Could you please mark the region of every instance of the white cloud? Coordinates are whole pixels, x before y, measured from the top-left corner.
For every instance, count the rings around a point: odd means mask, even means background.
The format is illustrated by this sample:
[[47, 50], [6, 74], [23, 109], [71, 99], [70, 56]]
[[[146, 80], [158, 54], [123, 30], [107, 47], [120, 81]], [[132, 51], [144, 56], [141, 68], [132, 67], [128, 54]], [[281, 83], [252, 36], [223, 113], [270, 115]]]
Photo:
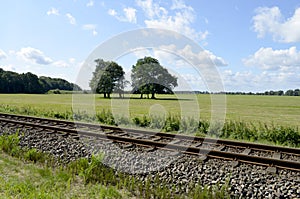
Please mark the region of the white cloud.
[[15, 71], [16, 70], [15, 66], [14, 68], [12, 64], [8, 64], [10, 65], [0, 65], [0, 69], [1, 68], [6, 71]]
[[53, 63], [53, 60], [50, 58], [46, 56], [45, 56], [43, 52], [37, 49], [30, 47], [25, 47], [27, 48], [23, 48], [15, 54], [18, 54], [16, 55], [22, 58], [26, 61], [28, 61], [43, 65], [47, 65]]
[[126, 22], [127, 21], [131, 23], [136, 23], [137, 19], [136, 18], [136, 9], [129, 7], [128, 8], [124, 8], [123, 10], [125, 15]]
[[56, 16], [60, 15], [58, 9], [52, 7], [52, 8], [47, 11], [47, 15], [58, 15]]
[[0, 60], [6, 58], [7, 56], [7, 55], [1, 48], [0, 50]]
[[[176, 64], [174, 65], [180, 67], [184, 67], [188, 64], [187, 63], [186, 61], [191, 61], [193, 65], [194, 64], [204, 66], [217, 66], [219, 67], [228, 65], [226, 61], [222, 58], [217, 56], [211, 52], [207, 50], [203, 50], [198, 52], [193, 52], [192, 47], [189, 45], [185, 45], [182, 49], [178, 49], [176, 45], [172, 44], [170, 45], [162, 45], [158, 47], [160, 48], [150, 50], [145, 48], [138, 48], [133, 50], [134, 56], [135, 54], [137, 58], [142, 58], [145, 56], [152, 56], [159, 60], [164, 60], [162, 61], [167, 62], [170, 64]], [[183, 58], [189, 59], [187, 60], [183, 60]]]
[[62, 60], [58, 60], [60, 61], [56, 61], [51, 64], [57, 67], [67, 67], [70, 65], [68, 63]]
[[94, 6], [94, 2], [95, 1], [91, 0], [86, 4], [87, 7], [91, 7]]
[[261, 48], [252, 55], [250, 55], [247, 59], [243, 59], [244, 64], [247, 66], [254, 66], [259, 67], [264, 70], [281, 70], [285, 69], [286, 70], [289, 68], [298, 68], [298, 72], [300, 68], [300, 51], [297, 51], [296, 47], [294, 46], [288, 49], [280, 50], [274, 50], [271, 48]]
[[161, 17], [165, 15], [167, 15], [168, 11], [164, 8], [162, 7], [157, 3], [153, 3], [153, 1], [151, 0], [136, 0], [136, 4], [143, 9], [143, 10], [148, 18], [153, 19], [155, 17]]
[[109, 9], [108, 12], [108, 14], [114, 17], [118, 20], [123, 22], [136, 23], [137, 20], [136, 15], [136, 9], [135, 9], [131, 7], [128, 7], [123, 9], [124, 15], [119, 15], [117, 11], [113, 9]]
[[74, 64], [76, 61], [76, 59], [74, 58], [69, 58], [69, 62], [72, 64]]
[[209, 66], [227, 66], [227, 64], [224, 59], [215, 55], [211, 52], [207, 50], [203, 50], [199, 52], [194, 52], [193, 53], [192, 48], [190, 45], [186, 45], [183, 49], [177, 50], [176, 54], [180, 55], [189, 59], [192, 60], [193, 63], [198, 65]]
[[99, 33], [96, 31], [96, 24], [84, 24], [82, 27], [83, 30], [87, 30], [92, 31], [93, 36], [95, 36]]
[[[184, 1], [174, 0], [172, 6], [169, 10], [161, 6], [157, 3], [155, 3], [151, 0], [136, 0], [137, 5], [142, 8], [145, 13], [147, 18], [144, 22], [148, 28], [157, 28], [168, 29], [176, 31], [189, 37], [198, 40], [205, 40], [208, 35], [208, 31], [200, 32], [191, 27], [195, 20], [196, 15], [192, 7], [185, 4]], [[175, 14], [171, 14], [170, 10], [174, 13]]]
[[68, 19], [70, 24], [75, 25], [76, 25], [76, 19], [69, 13], [68, 13], [65, 15]]
[[280, 10], [278, 7], [274, 7], [270, 8], [266, 7], [260, 7], [256, 9], [256, 14], [253, 18], [253, 25], [254, 31], [258, 33], [258, 37], [263, 37], [268, 33], [270, 33], [275, 41], [286, 42], [286, 43], [293, 42], [299, 42], [300, 40], [300, 8], [297, 8], [294, 13], [292, 17], [285, 19]]
[[293, 88], [296, 88], [300, 86], [300, 74], [290, 71], [291, 72], [277, 71], [263, 71], [257, 74], [251, 71], [246, 71], [234, 72], [230, 70], [225, 70], [220, 73], [222, 77], [223, 81], [225, 85], [226, 91], [241, 91], [250, 92], [248, 91], [257, 92], [261, 92], [269, 90], [281, 90], [279, 89], [285, 90]]
[[109, 9], [108, 12], [108, 14], [112, 16], [116, 16], [117, 14], [117, 12], [113, 9]]

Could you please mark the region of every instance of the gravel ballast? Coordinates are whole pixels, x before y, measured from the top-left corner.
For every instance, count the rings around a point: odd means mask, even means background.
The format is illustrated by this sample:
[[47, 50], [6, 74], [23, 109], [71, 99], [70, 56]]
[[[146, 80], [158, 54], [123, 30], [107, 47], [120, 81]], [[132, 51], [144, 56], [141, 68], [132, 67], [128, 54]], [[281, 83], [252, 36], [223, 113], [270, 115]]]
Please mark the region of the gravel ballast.
[[[229, 191], [232, 198], [300, 198], [300, 172], [296, 172], [285, 170], [280, 170], [276, 173], [269, 172], [267, 167], [240, 163], [236, 165], [231, 161], [227, 161], [216, 159], [210, 159], [203, 161], [198, 157], [186, 155], [174, 152], [156, 149], [146, 149], [129, 145], [118, 144], [101, 140], [92, 140], [86, 137], [82, 137], [78, 140], [68, 136], [61, 136], [51, 132], [46, 133], [45, 131], [36, 129], [23, 129], [19, 130], [20, 143], [21, 147], [34, 148], [52, 154], [64, 164], [82, 157], [90, 158], [91, 155], [100, 152], [105, 154], [103, 163], [119, 171], [129, 173], [142, 180], [149, 179], [153, 179], [157, 176], [171, 187], [176, 187], [176, 192], [187, 192], [191, 186], [200, 185], [207, 185], [208, 187], [219, 186], [229, 182]], [[0, 123], [0, 135], [4, 133], [12, 134], [16, 132], [16, 127], [7, 127]]]

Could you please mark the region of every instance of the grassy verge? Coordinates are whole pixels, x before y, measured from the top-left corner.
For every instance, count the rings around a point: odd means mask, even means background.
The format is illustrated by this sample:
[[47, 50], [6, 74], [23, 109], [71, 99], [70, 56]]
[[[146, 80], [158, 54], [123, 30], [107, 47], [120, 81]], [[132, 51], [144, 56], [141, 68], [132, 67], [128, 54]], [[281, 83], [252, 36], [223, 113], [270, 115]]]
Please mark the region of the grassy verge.
[[101, 163], [103, 155], [96, 155], [89, 159], [80, 159], [69, 164], [56, 168], [53, 167], [52, 160], [50, 155], [41, 153], [33, 149], [21, 149], [18, 145], [18, 134], [13, 135], [8, 135], [0, 136], [0, 197], [3, 198], [137, 198], [181, 198], [185, 197], [192, 198], [228, 198], [227, 189], [228, 191], [228, 184], [221, 186], [216, 185], [212, 187], [191, 186], [189, 193], [181, 194], [175, 194], [176, 186], [170, 189], [170, 185], [160, 181], [157, 177], [154, 179], [148, 179], [144, 182], [138, 181], [135, 177], [122, 173], [117, 172]]
[[70, 111], [63, 111], [44, 110], [44, 111], [31, 107], [22, 107], [6, 105], [0, 105], [0, 112], [4, 112], [20, 114], [31, 115], [61, 119], [71, 120], [75, 119], [78, 121], [91, 122], [111, 125], [115, 125], [129, 127], [137, 127], [153, 129], [158, 129], [167, 132], [171, 132], [188, 134], [202, 136], [218, 137], [224, 139], [230, 139], [279, 145], [294, 147], [300, 147], [300, 134], [298, 126], [285, 126], [272, 123], [270, 124], [255, 122], [256, 123], [234, 120], [227, 120], [222, 128], [219, 128], [218, 125], [211, 127], [209, 121], [205, 120], [198, 121], [192, 117], [184, 118], [183, 119], [178, 115], [169, 113], [167, 116], [148, 115], [144, 115], [140, 117], [136, 116], [131, 119], [123, 116], [114, 116], [111, 111], [104, 109], [97, 111], [95, 115], [91, 115], [86, 112], [77, 112], [73, 113]]
[[52, 168], [50, 162], [51, 158], [49, 155], [40, 153], [33, 149], [24, 150], [19, 148], [17, 144], [18, 142], [18, 135], [12, 135], [8, 136], [0, 136], [0, 198], [70, 198], [125, 198], [130, 197], [128, 192], [120, 190], [113, 186], [105, 186], [101, 184], [85, 184], [82, 178], [75, 176], [65, 168]]

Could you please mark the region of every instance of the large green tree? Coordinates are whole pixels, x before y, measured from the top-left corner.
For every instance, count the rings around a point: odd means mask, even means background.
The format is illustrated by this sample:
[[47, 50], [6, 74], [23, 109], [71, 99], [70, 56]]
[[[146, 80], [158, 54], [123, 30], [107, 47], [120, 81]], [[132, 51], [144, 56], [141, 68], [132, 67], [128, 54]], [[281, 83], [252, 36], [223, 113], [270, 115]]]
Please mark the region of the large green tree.
[[136, 65], [134, 65], [133, 64], [131, 77], [132, 81], [132, 85], [135, 91], [137, 91], [141, 94], [141, 98], [143, 98], [143, 94], [147, 94], [147, 95], [149, 99], [149, 94], [151, 94], [151, 98], [154, 99], [156, 93], [172, 93], [173, 88], [177, 86], [177, 77], [174, 76], [170, 74], [166, 68], [162, 67], [157, 59], [150, 57], [145, 57], [141, 59], [138, 59]]
[[93, 71], [93, 76], [89, 84], [91, 88], [94, 93], [100, 93], [104, 94], [104, 98], [110, 98], [110, 94], [113, 92], [116, 85], [119, 85], [119, 82], [123, 80], [125, 72], [124, 72], [122, 67], [115, 62], [111, 61], [105, 61], [102, 59], [97, 59], [95, 60], [96, 64], [96, 68], [94, 73]]

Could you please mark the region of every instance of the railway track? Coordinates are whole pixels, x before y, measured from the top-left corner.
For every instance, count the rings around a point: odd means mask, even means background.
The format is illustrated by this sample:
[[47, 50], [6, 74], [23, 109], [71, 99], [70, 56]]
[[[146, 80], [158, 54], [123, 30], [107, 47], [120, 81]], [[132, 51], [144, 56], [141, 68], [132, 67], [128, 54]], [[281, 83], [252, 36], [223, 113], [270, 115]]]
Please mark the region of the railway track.
[[3, 125], [13, 126], [17, 128], [32, 128], [49, 131], [53, 133], [59, 133], [64, 136], [72, 136], [77, 139], [80, 139], [80, 136], [86, 136], [99, 139], [106, 140], [110, 142], [118, 142], [124, 144], [124, 146], [128, 148], [134, 145], [139, 145], [145, 147], [150, 151], [158, 148], [175, 151], [175, 152], [195, 155], [200, 156], [204, 160], [208, 158], [216, 158], [230, 160], [236, 165], [240, 162], [267, 166], [270, 171], [276, 172], [276, 168], [293, 170], [300, 172], [300, 148], [292, 148], [259, 144], [218, 139], [204, 138], [185, 135], [174, 134], [141, 130], [124, 128], [78, 122], [73, 122], [61, 120], [41, 118], [28, 116], [9, 114], [0, 113], [0, 124]]

